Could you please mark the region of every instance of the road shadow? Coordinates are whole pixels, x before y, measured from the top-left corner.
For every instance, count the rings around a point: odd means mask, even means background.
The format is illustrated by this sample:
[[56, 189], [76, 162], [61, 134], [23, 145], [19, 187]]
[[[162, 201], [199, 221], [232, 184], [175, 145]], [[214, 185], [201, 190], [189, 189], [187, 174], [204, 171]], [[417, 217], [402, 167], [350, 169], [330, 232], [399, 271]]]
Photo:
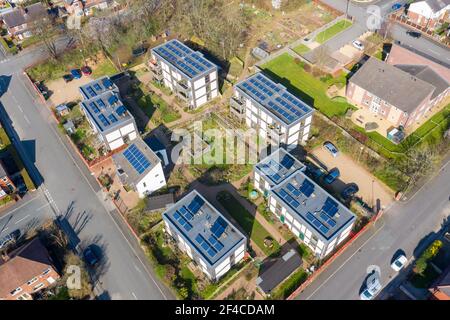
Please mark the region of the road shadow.
[[20, 161], [15, 160], [19, 171], [26, 169], [36, 187], [39, 187], [44, 181], [44, 179], [35, 165], [36, 157], [36, 144], [35, 140], [20, 141], [20, 138], [14, 128], [14, 124], [5, 109], [3, 104], [0, 101], [0, 120], [1, 124], [9, 138], [12, 144], [7, 148], [12, 154], [14, 158], [16, 154]]
[[0, 97], [2, 97], [4, 93], [6, 93], [9, 87], [12, 77], [11, 75], [1, 75], [0, 78]]

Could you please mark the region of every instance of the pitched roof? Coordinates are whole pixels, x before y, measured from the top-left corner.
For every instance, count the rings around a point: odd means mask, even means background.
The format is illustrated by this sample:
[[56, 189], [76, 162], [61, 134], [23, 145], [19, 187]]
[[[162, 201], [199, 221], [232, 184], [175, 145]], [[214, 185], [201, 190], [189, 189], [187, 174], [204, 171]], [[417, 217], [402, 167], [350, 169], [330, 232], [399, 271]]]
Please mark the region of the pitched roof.
[[165, 209], [170, 205], [174, 204], [175, 203], [174, 194], [172, 193], [168, 193], [166, 194], [153, 196], [149, 196], [146, 201], [146, 209], [150, 211]]
[[433, 99], [439, 95], [446, 90], [447, 90], [450, 85], [450, 83], [442, 77], [431, 68], [425, 65], [415, 65], [403, 64], [394, 66], [426, 82], [434, 86], [437, 89], [433, 92], [432, 99]]
[[47, 249], [46, 249], [38, 238], [36, 238], [9, 254], [10, 259], [5, 262], [0, 261], [0, 297], [5, 297], [12, 291], [36, 276], [42, 273], [52, 265]]
[[42, 17], [46, 14], [46, 8], [39, 2], [28, 6], [24, 9], [18, 8], [13, 9], [13, 10], [2, 15], [2, 18], [5, 24], [10, 28], [22, 25], [23, 24], [32, 22]]
[[450, 5], [450, 0], [425, 0], [425, 1], [433, 11], [433, 12], [437, 12], [443, 9], [447, 6]]
[[405, 112], [411, 112], [415, 110], [419, 104], [437, 89], [432, 85], [400, 69], [379, 60], [376, 58], [372, 57], [366, 61], [360, 69], [351, 77], [350, 82], [364, 89], [392, 105]]

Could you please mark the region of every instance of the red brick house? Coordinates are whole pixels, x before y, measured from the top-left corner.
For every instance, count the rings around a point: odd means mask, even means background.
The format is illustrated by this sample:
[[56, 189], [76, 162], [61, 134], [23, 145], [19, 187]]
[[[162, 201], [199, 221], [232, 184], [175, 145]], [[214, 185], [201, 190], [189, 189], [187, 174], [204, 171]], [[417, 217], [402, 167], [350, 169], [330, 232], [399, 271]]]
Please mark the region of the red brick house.
[[412, 3], [409, 7], [407, 15], [410, 21], [424, 28], [431, 30], [435, 29], [442, 23], [449, 20], [450, 0], [423, 0]]
[[110, 0], [64, 0], [64, 5], [68, 13], [78, 15], [84, 15], [88, 16], [93, 14], [93, 10], [96, 9], [102, 10], [112, 6], [114, 6], [114, 1]]
[[32, 300], [32, 294], [50, 286], [56, 282], [60, 277], [54, 268], [50, 257], [47, 250], [38, 238], [34, 239], [12, 252], [8, 255], [4, 256], [0, 259], [0, 300]]
[[47, 17], [47, 9], [42, 5], [43, 4], [39, 2], [23, 8], [21, 7], [17, 7], [10, 11], [3, 14], [0, 19], [7, 30], [9, 35], [21, 39], [29, 37], [33, 34], [30, 29], [32, 23], [39, 20]]
[[405, 128], [417, 121], [429, 110], [449, 94], [449, 83], [433, 70], [427, 66], [405, 65], [394, 66], [372, 57], [367, 61], [363, 65], [350, 79], [346, 89], [346, 95], [348, 99], [357, 105], [370, 111], [384, 118], [390, 122], [395, 126], [402, 126]]

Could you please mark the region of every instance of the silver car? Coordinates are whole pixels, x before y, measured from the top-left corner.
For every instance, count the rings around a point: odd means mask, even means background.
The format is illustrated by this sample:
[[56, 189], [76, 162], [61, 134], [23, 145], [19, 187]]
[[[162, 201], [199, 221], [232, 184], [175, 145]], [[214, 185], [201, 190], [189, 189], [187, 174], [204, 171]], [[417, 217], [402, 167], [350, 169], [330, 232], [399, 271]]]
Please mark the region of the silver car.
[[379, 276], [377, 272], [374, 272], [373, 274], [368, 277], [366, 284], [366, 288], [360, 295], [361, 300], [372, 300], [380, 291], [382, 287], [380, 282], [379, 280]]

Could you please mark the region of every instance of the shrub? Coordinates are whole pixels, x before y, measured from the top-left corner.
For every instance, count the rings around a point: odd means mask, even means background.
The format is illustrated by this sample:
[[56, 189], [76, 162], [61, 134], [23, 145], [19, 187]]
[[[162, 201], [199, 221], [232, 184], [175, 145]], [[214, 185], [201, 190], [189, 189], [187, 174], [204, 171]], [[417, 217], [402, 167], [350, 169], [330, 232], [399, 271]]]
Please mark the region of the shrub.
[[423, 253], [416, 262], [415, 268], [415, 272], [418, 273], [422, 274], [425, 270], [427, 267], [429, 259], [430, 260], [436, 256], [443, 244], [441, 240], [435, 240]]

